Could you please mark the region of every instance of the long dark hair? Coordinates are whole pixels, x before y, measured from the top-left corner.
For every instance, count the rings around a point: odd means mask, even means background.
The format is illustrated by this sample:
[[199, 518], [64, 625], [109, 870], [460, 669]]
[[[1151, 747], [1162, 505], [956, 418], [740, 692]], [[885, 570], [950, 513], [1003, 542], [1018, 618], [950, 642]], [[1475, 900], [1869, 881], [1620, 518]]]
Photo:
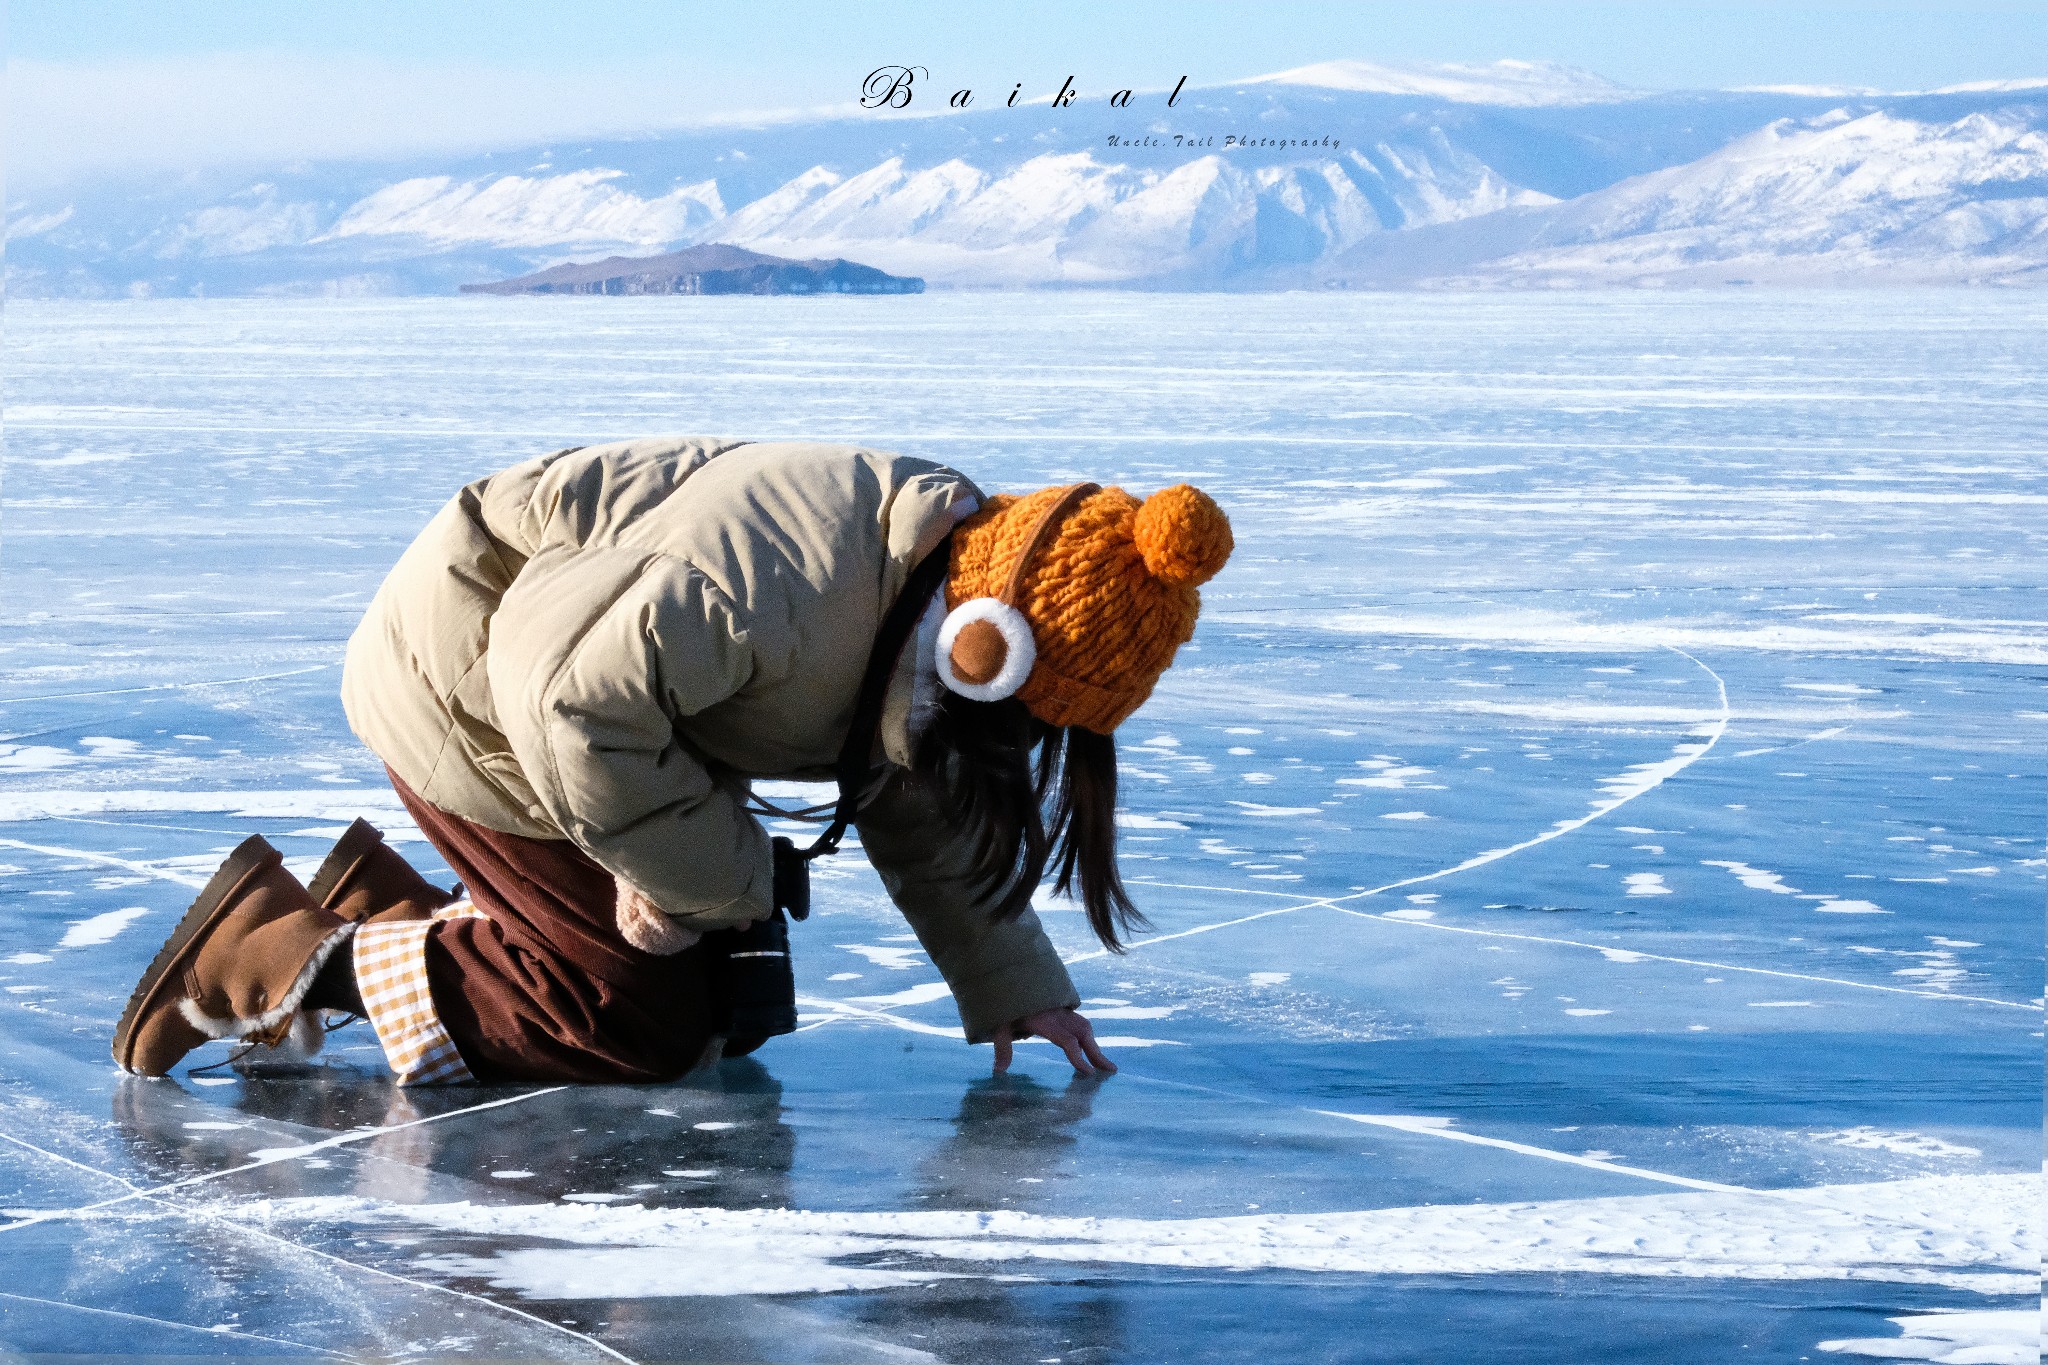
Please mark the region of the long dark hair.
[[1124, 951], [1120, 936], [1148, 926], [1121, 883], [1116, 858], [1117, 761], [1113, 738], [1077, 727], [1056, 727], [1037, 720], [1019, 701], [977, 702], [945, 690], [936, 714], [918, 741], [913, 770], [939, 786], [954, 833], [967, 835], [975, 849], [974, 877], [978, 894], [994, 898], [992, 917], [1002, 921], [1022, 914], [1051, 864], [1056, 894], [1078, 895], [1095, 936], [1112, 952]]

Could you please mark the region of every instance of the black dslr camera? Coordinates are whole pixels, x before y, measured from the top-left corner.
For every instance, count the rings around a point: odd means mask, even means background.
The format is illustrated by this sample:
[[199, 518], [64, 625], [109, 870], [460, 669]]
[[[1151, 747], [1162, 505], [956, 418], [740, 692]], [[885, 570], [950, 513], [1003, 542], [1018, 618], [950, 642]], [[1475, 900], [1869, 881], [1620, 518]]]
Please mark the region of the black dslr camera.
[[747, 1056], [773, 1036], [794, 1032], [797, 1024], [787, 919], [805, 920], [810, 913], [808, 862], [789, 840], [778, 836], [771, 841], [774, 862], [773, 913], [767, 920], [703, 935], [713, 1007], [713, 1030], [725, 1038], [723, 1057]]

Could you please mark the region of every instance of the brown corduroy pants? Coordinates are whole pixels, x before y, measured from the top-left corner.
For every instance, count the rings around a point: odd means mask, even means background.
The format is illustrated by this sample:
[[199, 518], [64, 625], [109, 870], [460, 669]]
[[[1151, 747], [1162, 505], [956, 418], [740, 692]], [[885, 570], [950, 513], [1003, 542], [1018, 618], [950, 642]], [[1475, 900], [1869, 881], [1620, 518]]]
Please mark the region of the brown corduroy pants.
[[671, 956], [651, 955], [628, 944], [616, 928], [616, 879], [571, 843], [502, 834], [426, 803], [393, 773], [393, 786], [422, 831], [458, 876], [482, 917], [441, 920], [428, 932], [426, 966], [434, 1009], [473, 1077], [480, 1082], [527, 1081], [641, 1084], [673, 1080], [690, 1070], [709, 1044], [711, 1019], [704, 954], [699, 946]]

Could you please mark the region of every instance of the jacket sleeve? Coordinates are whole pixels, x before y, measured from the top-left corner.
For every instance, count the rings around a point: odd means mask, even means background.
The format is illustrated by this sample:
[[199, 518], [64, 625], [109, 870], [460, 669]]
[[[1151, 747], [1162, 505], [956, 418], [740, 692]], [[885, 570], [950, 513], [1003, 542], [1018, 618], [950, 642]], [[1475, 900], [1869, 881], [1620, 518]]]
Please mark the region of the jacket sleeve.
[[946, 836], [947, 822], [935, 792], [906, 771], [898, 770], [855, 820], [864, 848], [889, 893], [952, 990], [970, 1044], [990, 1041], [997, 1027], [1041, 1010], [1078, 1006], [1079, 998], [1066, 970], [1032, 909], [1013, 920], [995, 923], [989, 915], [990, 898], [978, 893], [970, 873], [971, 851], [965, 839]]
[[640, 891], [665, 913], [699, 932], [767, 916], [772, 909], [772, 863], [767, 835], [745, 808], [745, 785], [719, 778], [677, 735], [676, 722], [731, 697], [752, 675], [747, 639], [727, 599], [700, 573], [679, 561], [622, 547], [537, 558], [521, 575], [493, 620], [488, 675], [506, 738], [549, 820], [599, 864]]

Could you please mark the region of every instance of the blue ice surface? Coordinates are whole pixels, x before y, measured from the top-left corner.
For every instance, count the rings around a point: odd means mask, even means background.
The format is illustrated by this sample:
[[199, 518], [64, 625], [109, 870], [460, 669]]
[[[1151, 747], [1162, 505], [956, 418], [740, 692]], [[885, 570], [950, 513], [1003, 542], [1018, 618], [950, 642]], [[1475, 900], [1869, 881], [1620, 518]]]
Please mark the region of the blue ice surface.
[[[1762, 1190], [2039, 1170], [2048, 436], [2038, 348], [2048, 301], [2030, 294], [1904, 293], [1513, 296], [930, 295], [900, 299], [482, 299], [16, 304], [11, 311], [0, 667], [0, 1193], [1, 1341], [22, 1352], [950, 1361], [1797, 1361], [1824, 1340], [1896, 1336], [1888, 1316], [2031, 1303], [1951, 1285], [1793, 1270], [1780, 1279], [1574, 1272], [1383, 1273], [842, 1255], [945, 1273], [904, 1287], [787, 1294], [553, 1291], [491, 1272], [541, 1242], [304, 1215], [261, 1201], [341, 1194], [391, 1205], [552, 1203], [587, 1193], [653, 1209], [988, 1210], [1157, 1220], [1676, 1194], [1664, 1176]], [[341, 1031], [312, 1076], [121, 1078], [106, 1045], [133, 979], [226, 848], [260, 831], [305, 872], [353, 814], [370, 814], [437, 873], [336, 702], [342, 644], [385, 570], [461, 482], [558, 446], [664, 431], [856, 440], [955, 463], [992, 491], [1086, 478], [1145, 490], [1187, 479], [1230, 509], [1239, 545], [1178, 665], [1124, 733], [1125, 871], [1154, 928], [1126, 957], [1099, 956], [1072, 906], [1043, 907], [1102, 1033], [1127, 1038], [1119, 1078], [1079, 1085], [1041, 1044], [1003, 1081], [955, 1038], [950, 1001], [872, 1002], [937, 980], [853, 847], [820, 876], [820, 913], [795, 935], [807, 1029], [705, 1079], [648, 1089], [394, 1091], [366, 1028]], [[1357, 1124], [1326, 1111], [1435, 1118], [1505, 1148]], [[252, 1152], [354, 1134], [347, 1143], [238, 1171]]]

